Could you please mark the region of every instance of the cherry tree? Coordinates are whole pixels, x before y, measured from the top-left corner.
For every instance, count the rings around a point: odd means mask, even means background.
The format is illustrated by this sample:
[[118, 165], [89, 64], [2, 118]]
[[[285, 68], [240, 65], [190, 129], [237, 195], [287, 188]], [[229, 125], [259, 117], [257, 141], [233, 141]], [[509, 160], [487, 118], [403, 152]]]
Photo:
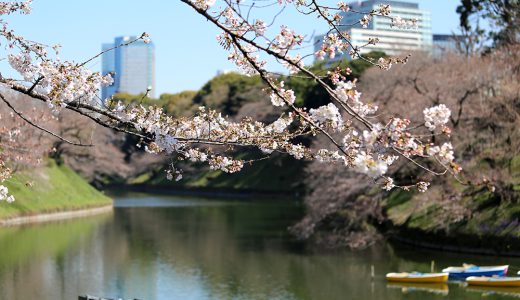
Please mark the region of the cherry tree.
[[[422, 121], [414, 125], [406, 118], [378, 114], [378, 105], [365, 100], [356, 88], [356, 81], [346, 81], [345, 76], [350, 69], [333, 68], [324, 76], [314, 72], [302, 62], [311, 54], [320, 59], [332, 58], [339, 54], [348, 53], [351, 57], [365, 60], [383, 70], [388, 70], [395, 64], [406, 63], [409, 57], [384, 57], [374, 60], [362, 55], [363, 48], [379, 41], [373, 38], [365, 45], [352, 45], [348, 33], [348, 26], [360, 25], [365, 28], [376, 15], [390, 19], [393, 26], [412, 31], [417, 25], [417, 20], [408, 20], [392, 14], [390, 5], [380, 5], [378, 9], [370, 11], [354, 11], [343, 0], [332, 6], [328, 1], [304, 0], [249, 1], [233, 0], [180, 0], [221, 31], [216, 42], [229, 51], [228, 60], [232, 61], [240, 71], [249, 76], [259, 76], [266, 85], [266, 100], [279, 109], [280, 117], [272, 123], [265, 123], [249, 118], [233, 121], [217, 111], [202, 107], [192, 117], [172, 117], [155, 106], [129, 105], [110, 99], [99, 99], [99, 87], [112, 85], [112, 76], [90, 71], [85, 64], [100, 57], [100, 53], [83, 62], [62, 61], [59, 57], [60, 45], [49, 46], [25, 39], [10, 28], [5, 18], [12, 14], [30, 14], [31, 0], [23, 2], [0, 2], [1, 27], [0, 34], [9, 64], [20, 76], [15, 78], [0, 77], [0, 99], [17, 115], [36, 129], [77, 147], [88, 146], [81, 140], [68, 140], [28, 119], [13, 106], [7, 91], [25, 94], [32, 101], [45, 103], [48, 111], [55, 115], [65, 110], [81, 115], [102, 126], [140, 138], [139, 146], [152, 153], [166, 153], [172, 157], [172, 164], [166, 172], [167, 179], [182, 179], [182, 170], [176, 168], [175, 161], [182, 160], [206, 163], [212, 168], [231, 173], [240, 171], [246, 161], [235, 158], [236, 149], [259, 148], [266, 157], [273, 152], [287, 153], [295, 158], [340, 165], [366, 175], [367, 181], [389, 190], [394, 188], [426, 190], [429, 184], [423, 181], [400, 183], [386, 175], [389, 166], [401, 159], [417, 166], [434, 175], [457, 174], [461, 169], [455, 161], [448, 128], [451, 112], [443, 103], [424, 108]], [[263, 8], [275, 5], [325, 23], [329, 29], [320, 50], [313, 54], [307, 53], [305, 37], [297, 28], [274, 26], [275, 14], [270, 21], [258, 18]], [[284, 84], [283, 77], [268, 68], [267, 58], [273, 59], [286, 69], [289, 76], [299, 76], [315, 82], [327, 92], [331, 103], [312, 109], [297, 106], [295, 92]], [[326, 146], [315, 149], [298, 142], [298, 137], [321, 135], [328, 141]], [[10, 174], [9, 159], [2, 158], [0, 180], [5, 180]], [[359, 21], [353, 24], [342, 24], [342, 17], [344, 13], [359, 14]], [[0, 186], [0, 200], [14, 200], [5, 187]], [[113, 47], [123, 47], [140, 40], [150, 42], [149, 34], [143, 33], [138, 39]], [[437, 162], [435, 168], [426, 167], [425, 160]], [[6, 147], [2, 138], [0, 148]]]

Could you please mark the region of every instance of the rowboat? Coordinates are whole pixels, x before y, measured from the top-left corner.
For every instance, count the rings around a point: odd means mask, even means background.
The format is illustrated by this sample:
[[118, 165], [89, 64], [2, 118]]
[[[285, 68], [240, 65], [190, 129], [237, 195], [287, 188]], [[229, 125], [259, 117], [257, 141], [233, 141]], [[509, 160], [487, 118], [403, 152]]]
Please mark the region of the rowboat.
[[451, 279], [463, 279], [472, 276], [505, 276], [507, 272], [509, 265], [493, 266], [483, 266], [467, 265], [465, 264], [461, 267], [449, 267], [442, 270], [442, 272], [448, 272]]
[[420, 273], [416, 272], [410, 273], [402, 272], [404, 273], [390, 273], [386, 274], [386, 279], [391, 282], [397, 282], [418, 283], [440, 283], [447, 282], [449, 274], [447, 273]]
[[466, 279], [467, 284], [470, 285], [486, 286], [495, 287], [520, 287], [520, 277], [499, 277], [477, 276], [471, 276]]

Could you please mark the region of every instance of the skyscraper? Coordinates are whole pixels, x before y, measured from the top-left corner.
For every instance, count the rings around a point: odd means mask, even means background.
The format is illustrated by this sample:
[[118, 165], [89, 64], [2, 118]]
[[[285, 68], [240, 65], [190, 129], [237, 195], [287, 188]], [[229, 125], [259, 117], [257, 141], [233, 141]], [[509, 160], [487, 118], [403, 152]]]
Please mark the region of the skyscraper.
[[433, 34], [433, 45], [432, 54], [436, 57], [442, 56], [445, 52], [450, 51], [458, 51], [458, 46], [459, 42], [465, 38], [461, 35], [447, 34]]
[[[352, 10], [360, 12], [369, 12], [372, 10], [377, 10], [380, 4], [390, 4], [393, 16], [399, 16], [405, 19], [417, 19], [418, 29], [403, 29], [391, 26], [391, 21], [388, 17], [374, 16], [371, 20], [367, 28], [363, 28], [358, 24], [346, 30], [351, 38], [351, 43], [355, 46], [359, 46], [367, 44], [370, 38], [378, 38], [379, 42], [374, 45], [369, 45], [361, 49], [360, 53], [365, 53], [373, 51], [382, 51], [389, 55], [397, 55], [405, 52], [422, 50], [431, 52], [432, 44], [431, 16], [429, 11], [421, 10], [418, 4], [410, 2], [386, 0], [365, 0], [348, 4]], [[358, 22], [364, 15], [353, 12], [342, 13], [342, 24], [353, 24]], [[315, 37], [315, 51], [320, 50], [323, 40], [323, 35]], [[346, 52], [345, 54], [336, 56], [332, 61], [336, 61], [350, 57]]]
[[[112, 73], [114, 80], [113, 86], [103, 87], [101, 95], [103, 100], [117, 93], [125, 93], [137, 95], [137, 94], [144, 93], [150, 88], [149, 96], [154, 98], [155, 82], [155, 48], [152, 42], [147, 44], [140, 40], [129, 45], [119, 47], [115, 49], [108, 51], [102, 55], [102, 75]], [[104, 51], [136, 39], [138, 37], [132, 36], [123, 36], [114, 38], [114, 43], [102, 44], [102, 51]]]

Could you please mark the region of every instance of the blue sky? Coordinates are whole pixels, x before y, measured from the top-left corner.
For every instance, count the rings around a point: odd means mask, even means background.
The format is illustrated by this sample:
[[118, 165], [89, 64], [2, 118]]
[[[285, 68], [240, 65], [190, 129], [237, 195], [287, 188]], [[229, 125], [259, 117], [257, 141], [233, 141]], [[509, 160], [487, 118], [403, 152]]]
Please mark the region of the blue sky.
[[[233, 70], [233, 66], [227, 60], [227, 52], [221, 49], [215, 39], [219, 31], [184, 4], [175, 0], [34, 0], [32, 13], [27, 16], [15, 16], [7, 19], [16, 32], [26, 38], [51, 45], [58, 43], [63, 46], [61, 55], [62, 59], [82, 61], [98, 53], [103, 42], [111, 42], [115, 36], [126, 35], [137, 35], [148, 31], [156, 47], [156, 94], [178, 92], [184, 90], [196, 90], [215, 75], [218, 70]], [[457, 30], [458, 16], [454, 10], [460, 1], [454, 0], [418, 0], [420, 8], [432, 11], [432, 24], [434, 33], [450, 33]], [[300, 33], [308, 36], [324, 32], [325, 26], [320, 22], [300, 16], [292, 9], [287, 9], [279, 16], [278, 21], [286, 23]], [[88, 66], [98, 72], [102, 61], [97, 60]]]

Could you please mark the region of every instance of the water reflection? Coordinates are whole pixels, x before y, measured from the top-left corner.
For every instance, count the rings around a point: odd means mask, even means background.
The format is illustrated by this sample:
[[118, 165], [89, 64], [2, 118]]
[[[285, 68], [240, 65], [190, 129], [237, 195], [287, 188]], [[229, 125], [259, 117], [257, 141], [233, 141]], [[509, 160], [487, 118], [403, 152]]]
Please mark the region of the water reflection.
[[[112, 217], [110, 212], [102, 215], [70, 221], [42, 224], [35, 226], [25, 226], [0, 228], [0, 299], [51, 299], [63, 293], [68, 283], [63, 273], [75, 264], [69, 264], [67, 258], [70, 252], [81, 251], [83, 246], [91, 243], [93, 238], [99, 238], [98, 229]], [[62, 299], [61, 296], [54, 299]]]
[[475, 292], [480, 294], [484, 297], [489, 297], [495, 295], [499, 295], [517, 298], [520, 298], [520, 288], [516, 287], [492, 287], [468, 286], [467, 289], [468, 292]]
[[[113, 215], [42, 225], [13, 228], [0, 228], [0, 242], [5, 255], [0, 255], [0, 299], [76, 299], [79, 294], [93, 294], [98, 296], [149, 299], [401, 299], [405, 296], [415, 299], [427, 300], [445, 296], [448, 291], [446, 286], [410, 286], [395, 288], [385, 282], [384, 275], [390, 271], [429, 271], [431, 258], [440, 266], [459, 264], [469, 258], [465, 256], [421, 251], [381, 244], [364, 251], [319, 251], [293, 239], [288, 234], [286, 228], [302, 216], [302, 208], [291, 201], [221, 201], [140, 195], [119, 196]], [[480, 294], [467, 292], [464, 288], [450, 284], [448, 299], [480, 299]], [[492, 263], [495, 259], [487, 257], [469, 257], [476, 262]], [[370, 280], [370, 265], [375, 265], [376, 277]], [[490, 299], [507, 299], [508, 296], [493, 294]]]
[[401, 290], [404, 294], [408, 293], [412, 293], [418, 291], [425, 291], [431, 293], [442, 295], [448, 295], [449, 291], [448, 285], [445, 283], [388, 283], [387, 286], [389, 288], [396, 288]]

